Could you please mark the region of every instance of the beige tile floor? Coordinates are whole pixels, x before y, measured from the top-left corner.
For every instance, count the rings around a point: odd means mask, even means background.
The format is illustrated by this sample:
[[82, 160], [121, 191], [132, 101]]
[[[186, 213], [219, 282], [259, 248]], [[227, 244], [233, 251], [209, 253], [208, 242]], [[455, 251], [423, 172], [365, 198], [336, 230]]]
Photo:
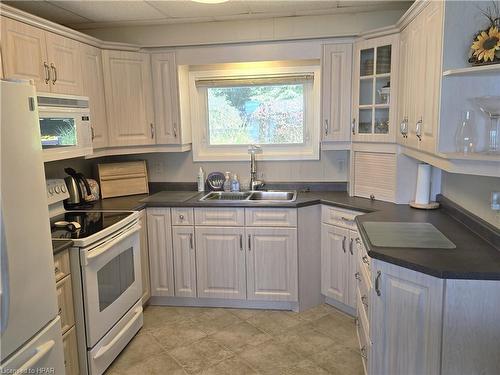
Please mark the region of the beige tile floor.
[[138, 334], [129, 344], [107, 371], [106, 375], [151, 374], [173, 375], [188, 374], [225, 375], [276, 374], [292, 375], [307, 374], [327, 374], [358, 375], [363, 373], [355, 329], [354, 319], [326, 305], [322, 305], [301, 313], [280, 311], [210, 308], [166, 307], [150, 306], [144, 310], [144, 326]]

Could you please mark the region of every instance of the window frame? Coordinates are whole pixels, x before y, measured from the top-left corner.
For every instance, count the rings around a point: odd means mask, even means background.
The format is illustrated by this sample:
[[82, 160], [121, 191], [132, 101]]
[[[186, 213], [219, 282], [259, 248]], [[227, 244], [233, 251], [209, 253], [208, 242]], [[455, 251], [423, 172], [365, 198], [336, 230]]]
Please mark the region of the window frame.
[[190, 104], [192, 136], [193, 161], [248, 161], [248, 145], [210, 145], [209, 140], [207, 87], [197, 87], [196, 81], [206, 79], [221, 80], [234, 78], [267, 76], [272, 75], [291, 75], [312, 74], [314, 79], [304, 84], [304, 143], [298, 144], [261, 144], [263, 153], [258, 155], [259, 160], [320, 160], [320, 97], [321, 81], [319, 65], [310, 65], [304, 66], [298, 65], [294, 66], [251, 67], [246, 66], [239, 69], [216, 69], [200, 71], [194, 70], [189, 72]]

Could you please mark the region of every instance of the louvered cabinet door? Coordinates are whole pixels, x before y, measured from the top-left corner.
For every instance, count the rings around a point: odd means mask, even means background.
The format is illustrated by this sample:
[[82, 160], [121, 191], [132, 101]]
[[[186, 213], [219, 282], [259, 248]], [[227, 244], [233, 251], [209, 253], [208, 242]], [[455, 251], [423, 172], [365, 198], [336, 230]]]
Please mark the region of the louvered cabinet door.
[[392, 153], [382, 153], [359, 151], [354, 152], [354, 195], [359, 197], [372, 198], [384, 201], [394, 202], [396, 198], [396, 154]]

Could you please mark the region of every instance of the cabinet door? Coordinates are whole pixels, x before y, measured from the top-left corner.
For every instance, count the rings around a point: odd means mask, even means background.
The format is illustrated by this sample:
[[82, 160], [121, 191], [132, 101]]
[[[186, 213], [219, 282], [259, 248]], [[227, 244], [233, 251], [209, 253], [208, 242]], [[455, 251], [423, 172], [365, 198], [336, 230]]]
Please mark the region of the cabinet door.
[[152, 208], [147, 210], [147, 218], [150, 268], [151, 296], [174, 296], [174, 291], [173, 262], [171, 224], [170, 209], [160, 209]]
[[69, 275], [63, 279], [56, 283], [56, 291], [58, 307], [58, 314], [61, 319], [61, 330], [63, 334], [75, 324], [75, 320], [73, 302], [72, 288], [71, 281], [71, 276]]
[[89, 103], [91, 115], [92, 133], [93, 148], [101, 148], [106, 147], [108, 143], [106, 109], [105, 104], [104, 83], [102, 63], [102, 55], [100, 49], [87, 45], [82, 45], [81, 50], [82, 79], [83, 95], [89, 97]]
[[103, 50], [103, 63], [109, 142], [109, 146], [146, 145], [155, 143], [155, 130], [153, 122], [152, 85], [150, 59], [149, 54], [132, 52], [115, 51]]
[[65, 375], [79, 375], [79, 367], [78, 352], [76, 332], [76, 328], [74, 326], [64, 334], [62, 338], [64, 355]]
[[65, 94], [81, 95], [83, 92], [82, 82], [81, 61], [80, 49], [81, 43], [74, 40], [51, 33], [47, 33], [47, 54], [51, 72], [51, 92]]
[[397, 94], [399, 46], [399, 35], [393, 35], [359, 42], [355, 43], [354, 62], [353, 87], [352, 95], [353, 99], [353, 133], [352, 140], [357, 141], [384, 142], [395, 142], [395, 124], [397, 117]]
[[244, 239], [244, 228], [204, 227], [196, 227], [196, 258], [198, 297], [222, 298], [227, 299], [246, 299], [245, 253], [246, 247]]
[[246, 228], [248, 247], [247, 254], [247, 299], [252, 300], [293, 301], [298, 301], [297, 238], [297, 232], [295, 228]]
[[150, 274], [148, 245], [147, 224], [147, 217], [144, 209], [140, 213], [139, 222], [141, 226], [140, 235], [140, 241], [141, 263], [142, 289], [142, 300], [143, 304], [147, 302], [151, 295], [150, 288]]
[[322, 67], [322, 141], [349, 141], [351, 132], [350, 115], [351, 110], [350, 99], [352, 64], [352, 44], [328, 44], [323, 46]]
[[339, 302], [347, 304], [348, 300], [348, 283], [347, 278], [348, 260], [349, 230], [342, 228], [326, 224], [322, 224], [321, 235], [321, 262], [322, 266], [321, 273], [321, 288], [322, 294]]
[[48, 66], [46, 43], [46, 33], [42, 30], [10, 19], [5, 17], [1, 17], [2, 31], [1, 43], [4, 74], [5, 78], [29, 79], [34, 81], [38, 92], [49, 92], [50, 88], [49, 65]]
[[156, 142], [160, 144], [179, 144], [181, 139], [180, 134], [180, 122], [179, 107], [177, 69], [175, 58], [175, 52], [170, 52], [159, 54], [153, 54], [151, 58], [152, 62], [154, 97], [155, 124], [157, 133], [156, 138]]
[[347, 286], [347, 295], [346, 304], [352, 308], [356, 308], [357, 302], [356, 289], [357, 291], [357, 281], [355, 276], [357, 269], [357, 261], [358, 257], [357, 252], [357, 247], [355, 241], [359, 236], [357, 231], [350, 230], [348, 242], [346, 246], [348, 250], [347, 255], [348, 255], [347, 260], [346, 274]]
[[420, 149], [433, 153], [437, 152], [440, 99], [440, 86], [442, 74], [442, 62], [443, 16], [444, 6], [442, 2], [430, 2], [424, 11], [418, 16], [423, 17], [424, 42], [425, 64], [424, 75], [419, 78], [424, 84], [422, 99], [423, 100], [422, 109], [422, 123]]
[[172, 230], [173, 245], [174, 267], [175, 297], [196, 297], [196, 263], [194, 239], [194, 227], [188, 226], [175, 226]]
[[442, 317], [443, 280], [383, 262], [375, 260], [372, 284], [374, 285], [370, 301], [371, 307], [370, 335], [373, 345], [372, 350], [373, 374], [401, 374], [428, 375], [440, 373]]

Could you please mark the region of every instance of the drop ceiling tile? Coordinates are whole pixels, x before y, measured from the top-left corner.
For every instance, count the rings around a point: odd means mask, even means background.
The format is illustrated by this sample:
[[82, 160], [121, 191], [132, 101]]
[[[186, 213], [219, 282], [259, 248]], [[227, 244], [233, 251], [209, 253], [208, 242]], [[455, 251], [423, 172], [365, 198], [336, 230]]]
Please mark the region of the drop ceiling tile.
[[144, 1], [87, 1], [59, 1], [53, 0], [52, 3], [60, 7], [68, 10], [96, 22], [134, 21], [135, 20], [152, 20], [165, 18], [165, 16]]
[[207, 4], [190, 1], [146, 1], [162, 12], [170, 17], [179, 18], [213, 18], [238, 15], [249, 13], [249, 8], [246, 1], [241, 1], [234, 0], [223, 3], [215, 4]]
[[61, 8], [58, 7], [46, 1], [4, 1], [3, 2], [16, 8], [60, 24], [65, 24], [82, 23], [90, 21], [85, 18]]

